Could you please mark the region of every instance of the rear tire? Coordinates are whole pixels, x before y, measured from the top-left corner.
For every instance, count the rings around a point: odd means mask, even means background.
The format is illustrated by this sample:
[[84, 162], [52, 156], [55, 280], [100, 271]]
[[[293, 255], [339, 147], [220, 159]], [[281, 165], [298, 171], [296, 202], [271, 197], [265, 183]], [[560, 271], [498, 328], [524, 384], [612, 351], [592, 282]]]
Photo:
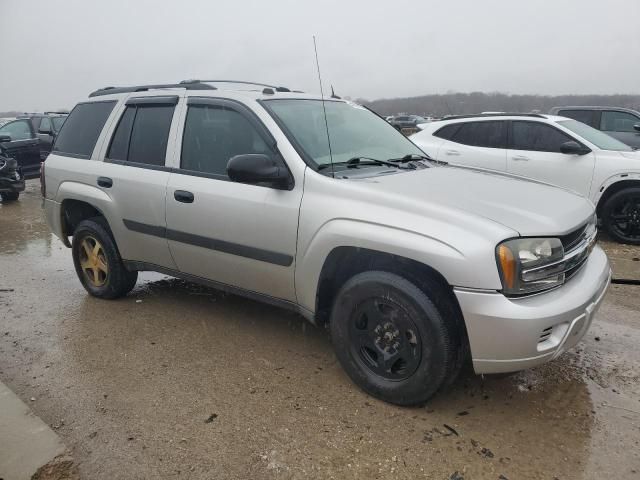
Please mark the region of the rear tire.
[[138, 272], [127, 270], [123, 263], [114, 240], [107, 223], [101, 216], [80, 222], [74, 232], [72, 244], [72, 254], [77, 275], [87, 292], [93, 296], [105, 299], [114, 299], [124, 296], [136, 285]]
[[8, 203], [8, 202], [17, 201], [19, 197], [19, 192], [7, 192], [0, 195], [2, 198], [3, 202]]
[[412, 283], [398, 275], [381, 271], [371, 271], [356, 275], [347, 281], [340, 290], [335, 299], [330, 321], [330, 330], [335, 352], [344, 369], [353, 381], [366, 392], [382, 400], [399, 405], [412, 405], [424, 403], [446, 384], [451, 383], [459, 370], [460, 346], [455, 328], [450, 321], [446, 320], [429, 296]]
[[602, 213], [601, 217], [603, 226], [609, 236], [618, 242], [627, 244], [640, 245], [640, 187], [633, 187], [620, 190], [607, 199], [602, 209]]

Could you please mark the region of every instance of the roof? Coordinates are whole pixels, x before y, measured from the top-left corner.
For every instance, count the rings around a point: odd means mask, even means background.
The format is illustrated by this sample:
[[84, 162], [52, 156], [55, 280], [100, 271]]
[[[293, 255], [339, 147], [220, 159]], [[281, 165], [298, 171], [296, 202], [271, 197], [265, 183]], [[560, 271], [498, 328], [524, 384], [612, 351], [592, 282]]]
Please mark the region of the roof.
[[533, 114], [507, 113], [491, 114], [463, 115], [444, 118], [423, 124], [422, 125], [422, 130], [434, 129], [445, 124], [461, 122], [467, 120], [515, 120], [530, 120], [534, 121], [539, 120], [545, 120], [555, 122], [571, 119], [561, 116], [545, 114]]
[[[309, 96], [299, 91], [293, 91], [285, 87], [279, 87], [267, 84], [253, 82], [232, 80], [184, 80], [178, 83], [166, 84], [137, 85], [124, 87], [105, 87], [90, 93], [89, 97], [97, 97], [114, 96], [120, 94], [142, 93], [152, 91], [161, 91], [165, 92], [173, 90], [178, 90], [190, 92], [197, 92], [201, 96], [217, 96], [212, 92], [221, 91], [243, 92], [247, 95], [256, 99], [263, 98], [273, 98], [276, 94], [280, 99], [280, 95], [289, 94], [289, 98], [312, 98], [321, 98], [318, 96]], [[224, 84], [231, 85], [231, 88], [222, 88]], [[325, 99], [329, 99], [328, 95]]]
[[550, 111], [550, 113], [558, 113], [559, 110], [598, 110], [596, 111], [605, 110], [619, 111], [631, 113], [638, 114], [638, 112], [632, 109], [621, 107], [599, 106], [561, 106], [559, 107], [553, 107]]

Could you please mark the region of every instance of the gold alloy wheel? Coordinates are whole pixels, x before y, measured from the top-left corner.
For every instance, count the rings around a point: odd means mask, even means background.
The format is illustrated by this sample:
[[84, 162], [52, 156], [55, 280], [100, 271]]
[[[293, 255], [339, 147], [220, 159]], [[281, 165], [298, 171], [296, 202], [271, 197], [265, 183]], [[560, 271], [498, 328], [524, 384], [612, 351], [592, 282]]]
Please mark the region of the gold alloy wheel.
[[108, 276], [108, 266], [105, 253], [101, 244], [98, 240], [93, 237], [89, 236], [83, 239], [80, 246], [79, 255], [80, 265], [85, 276], [90, 283], [95, 287], [100, 287], [105, 284]]

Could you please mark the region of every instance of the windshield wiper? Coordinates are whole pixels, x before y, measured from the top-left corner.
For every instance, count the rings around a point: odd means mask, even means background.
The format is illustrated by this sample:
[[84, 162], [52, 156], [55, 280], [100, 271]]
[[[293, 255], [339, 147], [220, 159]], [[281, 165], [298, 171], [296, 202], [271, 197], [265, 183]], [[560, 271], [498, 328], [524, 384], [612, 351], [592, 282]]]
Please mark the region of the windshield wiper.
[[[389, 166], [401, 169], [415, 169], [415, 166], [408, 166], [402, 165], [395, 163], [389, 161], [376, 159], [368, 157], [353, 157], [348, 160], [344, 162], [336, 162], [332, 164], [335, 165], [347, 165], [348, 168], [356, 168], [360, 165], [380, 165]], [[326, 169], [331, 167], [332, 165], [331, 163], [318, 166], [318, 170]]]
[[387, 161], [394, 162], [403, 163], [407, 162], [425, 160], [429, 162], [441, 165], [448, 165], [448, 162], [444, 161], [436, 160], [427, 155], [413, 154], [408, 154], [402, 157], [390, 159]]

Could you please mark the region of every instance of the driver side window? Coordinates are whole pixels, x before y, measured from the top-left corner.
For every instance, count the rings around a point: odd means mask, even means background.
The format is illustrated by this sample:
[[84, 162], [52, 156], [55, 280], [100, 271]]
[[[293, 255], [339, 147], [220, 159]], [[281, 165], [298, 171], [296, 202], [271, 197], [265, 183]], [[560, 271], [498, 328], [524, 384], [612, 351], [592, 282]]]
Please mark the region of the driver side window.
[[270, 155], [272, 151], [250, 121], [246, 119], [244, 115], [233, 109], [222, 105], [197, 105], [189, 105], [183, 135], [181, 157], [181, 168], [190, 171], [204, 173], [227, 178], [227, 165], [230, 158], [242, 154], [263, 154]]
[[512, 127], [511, 149], [546, 152], [561, 153], [561, 145], [566, 142], [570, 141], [574, 141], [574, 139], [555, 128], [540, 122], [522, 121], [513, 121]]
[[6, 135], [10, 136], [12, 141], [26, 140], [32, 138], [32, 134], [30, 125], [28, 120], [17, 120], [7, 124], [0, 128], [0, 135]]

